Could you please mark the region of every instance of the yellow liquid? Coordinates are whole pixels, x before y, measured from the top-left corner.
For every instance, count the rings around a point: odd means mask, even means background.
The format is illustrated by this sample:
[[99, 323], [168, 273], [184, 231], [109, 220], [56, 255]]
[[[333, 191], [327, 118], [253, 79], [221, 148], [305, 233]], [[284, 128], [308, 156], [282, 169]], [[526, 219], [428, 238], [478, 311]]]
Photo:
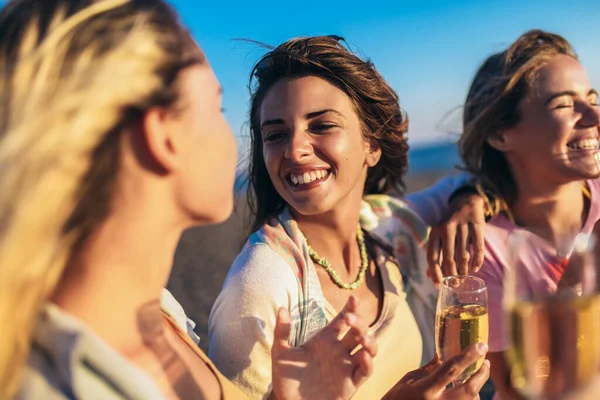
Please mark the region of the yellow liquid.
[[578, 390], [591, 383], [597, 374], [600, 361], [600, 297], [596, 295], [580, 297], [558, 297], [539, 302], [520, 302], [511, 310], [511, 348], [506, 354], [511, 370], [512, 385], [526, 395], [554, 398]]
[[[487, 308], [479, 305], [465, 305], [463, 306], [450, 306], [445, 309], [438, 315], [436, 323], [436, 349], [438, 356], [442, 362], [446, 361], [462, 352], [468, 346], [478, 343], [487, 343], [489, 335], [489, 324]], [[467, 368], [463, 374], [456, 380], [463, 381], [472, 375], [482, 366], [483, 358], [481, 360]]]

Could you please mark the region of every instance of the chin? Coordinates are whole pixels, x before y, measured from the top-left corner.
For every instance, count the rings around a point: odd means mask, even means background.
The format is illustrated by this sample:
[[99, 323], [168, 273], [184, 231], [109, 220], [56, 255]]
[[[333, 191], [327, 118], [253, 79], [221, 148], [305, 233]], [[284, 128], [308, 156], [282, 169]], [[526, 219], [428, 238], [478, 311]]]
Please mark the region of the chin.
[[233, 209], [233, 200], [229, 201], [224, 201], [218, 204], [218, 206], [213, 209], [209, 210], [205, 210], [194, 213], [192, 225], [196, 226], [209, 225], [219, 224], [224, 222], [232, 215]]
[[293, 205], [289, 205], [295, 212], [297, 214], [301, 216], [312, 216], [324, 214], [330, 210], [330, 208], [324, 206], [324, 204], [295, 204]]

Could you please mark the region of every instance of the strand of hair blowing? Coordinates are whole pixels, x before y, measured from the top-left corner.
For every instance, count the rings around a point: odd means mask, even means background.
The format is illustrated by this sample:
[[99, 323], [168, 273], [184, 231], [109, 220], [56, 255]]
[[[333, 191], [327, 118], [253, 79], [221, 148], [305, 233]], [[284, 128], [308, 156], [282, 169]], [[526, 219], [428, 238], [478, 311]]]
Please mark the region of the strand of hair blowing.
[[[64, 271], [74, 245], [82, 234], [76, 229], [66, 231], [64, 227], [77, 206], [79, 189], [91, 165], [92, 154], [110, 131], [118, 125], [125, 107], [140, 105], [164, 84], [154, 70], [165, 59], [156, 34], [141, 16], [132, 16], [128, 33], [108, 49], [100, 47], [105, 42], [89, 37], [89, 46], [74, 56], [70, 44], [76, 36], [98, 34], [77, 28], [81, 22], [106, 10], [120, 6], [129, 0], [103, 0], [65, 20], [64, 13], [56, 12], [51, 26], [59, 26], [40, 44], [36, 43], [39, 34], [36, 17], [32, 15], [14, 60], [0, 59], [2, 105], [9, 105], [0, 115], [0, 241], [0, 313], [3, 322], [0, 331], [0, 399], [11, 398], [16, 391], [24, 363], [28, 355], [32, 331], [40, 309], [52, 294]], [[68, 73], [64, 73], [67, 57], [69, 64]], [[0, 24], [4, 23], [0, 14]]]

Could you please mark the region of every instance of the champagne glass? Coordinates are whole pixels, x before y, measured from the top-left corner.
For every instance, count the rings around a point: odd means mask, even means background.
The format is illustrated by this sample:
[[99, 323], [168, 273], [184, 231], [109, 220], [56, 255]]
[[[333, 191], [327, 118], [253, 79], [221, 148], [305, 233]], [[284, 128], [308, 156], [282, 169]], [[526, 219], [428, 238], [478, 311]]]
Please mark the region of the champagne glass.
[[504, 354], [511, 369], [510, 377], [512, 386], [526, 398], [550, 400], [565, 399], [596, 399], [599, 395], [598, 368], [600, 364], [600, 304], [598, 295], [597, 268], [594, 253], [595, 236], [586, 234], [578, 234], [574, 240], [566, 241], [560, 252], [565, 256], [548, 257], [547, 252], [540, 251], [540, 238], [529, 232], [517, 231], [509, 236], [510, 267], [505, 271], [503, 302], [507, 330], [504, 334], [510, 349]]
[[[487, 343], [489, 334], [487, 286], [483, 280], [472, 276], [463, 276], [459, 275], [445, 277], [440, 286], [436, 314], [436, 351], [439, 358], [443, 363], [462, 352], [468, 346], [479, 343]], [[480, 368], [484, 358], [467, 368], [454, 382], [455, 386], [463, 383]]]

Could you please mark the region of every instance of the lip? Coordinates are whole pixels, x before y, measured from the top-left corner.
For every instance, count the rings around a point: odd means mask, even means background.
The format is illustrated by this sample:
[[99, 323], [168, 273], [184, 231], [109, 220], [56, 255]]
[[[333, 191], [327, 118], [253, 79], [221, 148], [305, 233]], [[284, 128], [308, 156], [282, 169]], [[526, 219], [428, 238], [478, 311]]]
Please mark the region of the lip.
[[568, 142], [568, 144], [579, 141], [586, 140], [599, 140], [600, 142], [600, 131], [596, 130], [585, 134], [578, 134], [574, 135], [572, 139]]

